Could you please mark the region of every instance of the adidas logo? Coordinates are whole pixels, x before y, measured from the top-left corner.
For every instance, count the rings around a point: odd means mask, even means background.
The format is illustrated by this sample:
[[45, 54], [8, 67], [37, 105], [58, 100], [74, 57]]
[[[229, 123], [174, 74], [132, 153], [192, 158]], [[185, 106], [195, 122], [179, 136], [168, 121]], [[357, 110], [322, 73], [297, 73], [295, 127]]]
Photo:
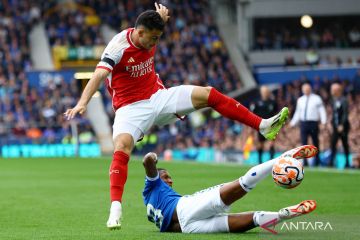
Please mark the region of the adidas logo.
[[136, 61], [132, 58], [134, 57], [130, 57], [128, 61], [128, 63], [132, 63]]

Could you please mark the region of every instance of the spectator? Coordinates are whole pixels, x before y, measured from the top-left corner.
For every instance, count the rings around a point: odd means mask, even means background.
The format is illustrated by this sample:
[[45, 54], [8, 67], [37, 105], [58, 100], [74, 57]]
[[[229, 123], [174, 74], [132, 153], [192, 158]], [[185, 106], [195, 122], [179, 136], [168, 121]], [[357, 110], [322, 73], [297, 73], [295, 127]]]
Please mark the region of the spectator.
[[94, 142], [94, 136], [91, 130], [90, 126], [86, 125], [84, 126], [86, 127], [82, 127], [84, 128], [80, 130], [79, 138], [79, 142], [82, 143], [90, 143]]
[[40, 129], [35, 126], [31, 126], [27, 131], [26, 134], [28, 138], [35, 141], [39, 140], [42, 136], [42, 133]]
[[349, 33], [349, 37], [351, 45], [354, 47], [359, 47], [360, 45], [360, 32], [357, 27], [353, 27]]
[[337, 146], [338, 139], [341, 138], [344, 149], [345, 156], [346, 160], [345, 164], [345, 168], [349, 168], [350, 164], [349, 153], [350, 155], [348, 140], [348, 135], [350, 127], [348, 116], [349, 112], [348, 111], [348, 104], [347, 99], [343, 96], [343, 92], [342, 87], [339, 83], [333, 83], [331, 87], [332, 103], [332, 123], [333, 131], [331, 139], [331, 158], [328, 166], [334, 166], [334, 159], [336, 158]]
[[353, 79], [353, 87], [354, 91], [353, 89], [354, 93], [353, 95], [355, 98], [355, 95], [359, 95], [360, 93], [360, 69], [358, 69], [356, 75]]
[[[250, 105], [250, 110], [259, 116], [265, 119], [275, 115], [278, 111], [278, 109], [276, 101], [271, 98], [271, 92], [268, 87], [264, 86], [263, 85], [260, 89], [260, 91], [261, 99], [254, 104]], [[258, 152], [258, 160], [260, 165], [262, 162], [262, 156], [264, 148], [264, 142], [267, 140], [260, 134], [258, 134], [257, 148]], [[274, 141], [270, 141], [269, 145], [270, 145], [269, 151], [270, 153], [270, 159], [273, 159], [275, 154]]]
[[309, 51], [307, 51], [306, 56], [306, 63], [309, 65], [317, 65], [319, 62], [319, 56], [317, 52], [313, 49], [309, 49]]
[[[310, 135], [312, 139], [312, 143], [319, 149], [319, 128], [318, 123], [320, 119], [322, 126], [325, 126], [326, 122], [326, 113], [324, 105], [322, 100], [320, 96], [312, 93], [312, 89], [310, 83], [304, 83], [302, 86], [302, 91], [304, 95], [297, 100], [296, 110], [290, 124], [293, 128], [300, 120], [301, 143], [304, 145], [308, 144], [308, 136]], [[315, 166], [319, 166], [320, 162], [319, 155], [316, 155]], [[306, 158], [303, 163], [306, 167], [308, 164]], [[326, 127], [321, 127], [323, 129]]]
[[298, 24], [298, 18], [292, 18], [290, 17], [285, 19], [281, 18], [260, 18], [254, 20], [254, 35], [253, 49], [262, 50], [274, 49], [278, 50], [285, 49], [332, 48], [334, 47], [339, 48], [360, 47], [360, 34], [358, 26], [359, 16], [355, 17], [342, 16], [338, 17], [330, 16], [332, 17], [319, 17], [315, 19], [316, 27], [312, 27], [310, 30], [302, 27]]

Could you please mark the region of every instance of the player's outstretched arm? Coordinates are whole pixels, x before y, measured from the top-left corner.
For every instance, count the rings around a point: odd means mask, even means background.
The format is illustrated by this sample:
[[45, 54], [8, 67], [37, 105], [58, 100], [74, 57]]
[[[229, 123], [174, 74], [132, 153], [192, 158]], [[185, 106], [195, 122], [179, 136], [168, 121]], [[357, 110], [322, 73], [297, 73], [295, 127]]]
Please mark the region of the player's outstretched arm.
[[145, 169], [146, 175], [147, 176], [151, 178], [157, 177], [158, 173], [156, 166], [158, 159], [157, 161], [157, 157], [156, 153], [150, 152], [146, 154], [143, 159], [143, 164]]
[[156, 1], [155, 4], [156, 12], [158, 12], [165, 23], [169, 20], [170, 16], [168, 14], [169, 12], [167, 7], [161, 4], [158, 4]]
[[98, 89], [101, 82], [105, 80], [109, 73], [109, 71], [101, 68], [96, 68], [96, 70], [87, 84], [82, 94], [80, 99], [75, 107], [71, 109], [67, 109], [65, 113], [64, 114], [67, 118], [69, 120], [73, 118], [74, 118], [77, 113], [83, 114], [86, 110], [86, 107], [88, 103], [93, 95], [97, 90]]

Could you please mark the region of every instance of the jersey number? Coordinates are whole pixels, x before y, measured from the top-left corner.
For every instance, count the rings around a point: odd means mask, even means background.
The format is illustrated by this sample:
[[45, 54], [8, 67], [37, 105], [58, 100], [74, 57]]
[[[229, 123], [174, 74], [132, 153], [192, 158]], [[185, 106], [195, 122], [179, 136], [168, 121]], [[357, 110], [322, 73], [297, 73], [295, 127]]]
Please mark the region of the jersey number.
[[162, 223], [163, 219], [163, 216], [160, 209], [156, 209], [150, 204], [148, 204], [147, 207], [147, 212], [148, 220], [154, 223], [159, 228], [161, 228]]

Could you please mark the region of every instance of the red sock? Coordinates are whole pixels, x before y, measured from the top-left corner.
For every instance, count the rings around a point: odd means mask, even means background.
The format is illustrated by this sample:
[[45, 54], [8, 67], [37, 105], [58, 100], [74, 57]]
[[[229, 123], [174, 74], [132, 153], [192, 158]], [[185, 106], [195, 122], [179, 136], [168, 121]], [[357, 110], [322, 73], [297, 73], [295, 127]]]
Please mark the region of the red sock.
[[235, 100], [219, 92], [214, 88], [212, 88], [209, 95], [208, 101], [208, 105], [225, 117], [237, 121], [253, 128], [259, 131], [259, 126], [262, 119], [250, 111], [245, 107], [241, 104]]
[[113, 160], [109, 170], [110, 178], [110, 193], [111, 201], [120, 201], [121, 203], [125, 184], [127, 179], [129, 155], [121, 151], [116, 151], [113, 155]]

